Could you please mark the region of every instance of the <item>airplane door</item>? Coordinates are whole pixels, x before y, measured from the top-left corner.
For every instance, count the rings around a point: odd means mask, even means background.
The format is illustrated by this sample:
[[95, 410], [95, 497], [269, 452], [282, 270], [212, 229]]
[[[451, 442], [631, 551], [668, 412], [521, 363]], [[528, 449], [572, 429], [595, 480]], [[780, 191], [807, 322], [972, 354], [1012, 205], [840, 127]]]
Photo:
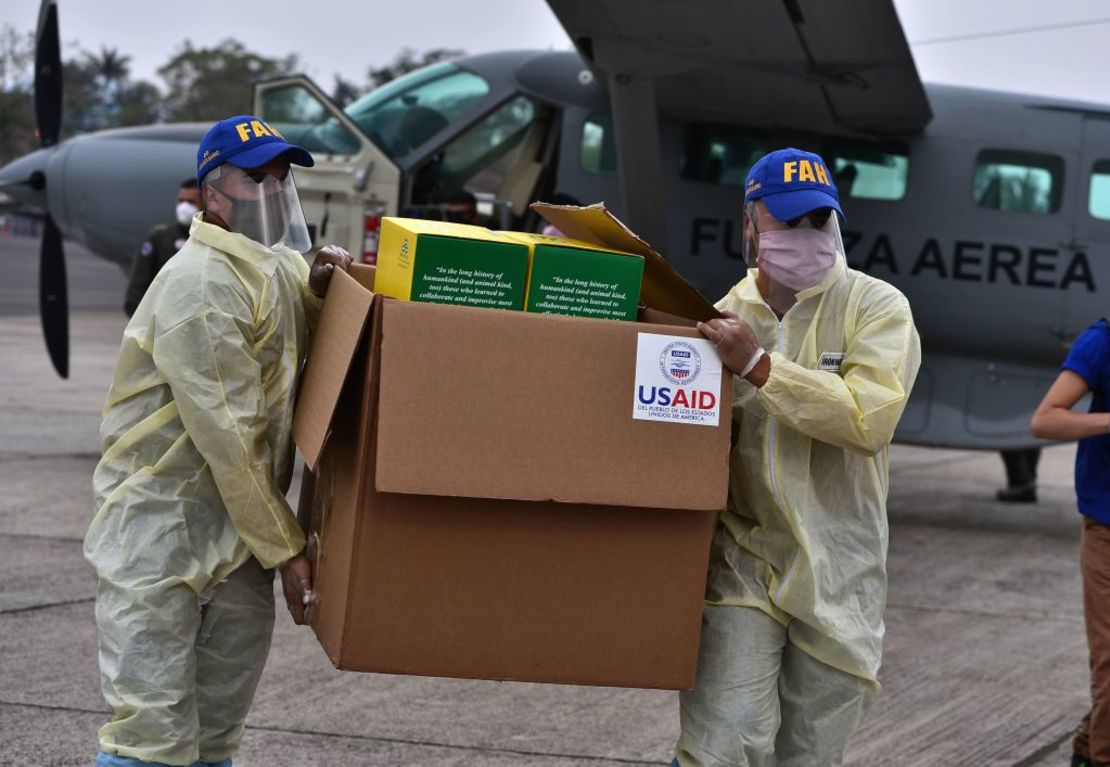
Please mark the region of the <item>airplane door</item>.
[[1067, 297], [1061, 341], [1068, 346], [1093, 320], [1110, 315], [1110, 119], [1086, 114], [1083, 119], [1083, 145], [1077, 183], [1077, 199], [1081, 202], [1076, 207], [1075, 238], [1070, 245], [1074, 253], [1071, 270], [1073, 278], [1067, 287]]
[[283, 134], [286, 140], [303, 147], [312, 154], [316, 164], [311, 168], [296, 168], [294, 172], [300, 198], [315, 246], [336, 242], [356, 255], [363, 252], [371, 227], [375, 236], [380, 215], [395, 215], [400, 191], [401, 171], [325, 93], [308, 78], [298, 76], [268, 81], [254, 86], [254, 113]]

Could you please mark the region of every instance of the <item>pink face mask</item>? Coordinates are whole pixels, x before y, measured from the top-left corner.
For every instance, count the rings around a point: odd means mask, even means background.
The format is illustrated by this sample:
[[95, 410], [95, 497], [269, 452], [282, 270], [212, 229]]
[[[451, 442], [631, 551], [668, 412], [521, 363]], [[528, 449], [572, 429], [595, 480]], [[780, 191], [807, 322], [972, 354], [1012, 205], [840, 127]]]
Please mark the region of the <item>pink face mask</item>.
[[791, 229], [759, 232], [758, 267], [774, 282], [798, 292], [819, 284], [836, 262], [835, 237], [833, 233], [811, 228]]

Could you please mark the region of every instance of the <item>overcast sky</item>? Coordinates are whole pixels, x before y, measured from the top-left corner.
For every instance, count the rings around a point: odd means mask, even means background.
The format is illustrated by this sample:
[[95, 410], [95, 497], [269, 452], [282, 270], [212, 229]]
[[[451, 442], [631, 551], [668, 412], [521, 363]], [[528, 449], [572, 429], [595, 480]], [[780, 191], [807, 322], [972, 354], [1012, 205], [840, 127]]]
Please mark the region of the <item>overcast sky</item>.
[[[132, 57], [133, 76], [159, 81], [154, 72], [186, 38], [201, 47], [233, 35], [261, 54], [276, 56], [297, 52], [307, 73], [330, 91], [335, 73], [362, 84], [368, 67], [387, 63], [406, 45], [419, 51], [439, 47], [461, 48], [473, 53], [516, 48], [569, 49], [571, 44], [544, 0], [272, 0], [240, 3], [152, 2], [148, 0], [59, 0], [62, 40], [89, 49], [114, 48]], [[1067, 25], [1097, 20], [1101, 23], [977, 39], [912, 46], [923, 80], [1044, 94], [1110, 104], [1110, 1], [1094, 0], [894, 0], [908, 39], [914, 42], [1034, 27]], [[39, 0], [2, 0], [0, 24], [10, 23], [20, 29], [33, 29], [37, 16]]]

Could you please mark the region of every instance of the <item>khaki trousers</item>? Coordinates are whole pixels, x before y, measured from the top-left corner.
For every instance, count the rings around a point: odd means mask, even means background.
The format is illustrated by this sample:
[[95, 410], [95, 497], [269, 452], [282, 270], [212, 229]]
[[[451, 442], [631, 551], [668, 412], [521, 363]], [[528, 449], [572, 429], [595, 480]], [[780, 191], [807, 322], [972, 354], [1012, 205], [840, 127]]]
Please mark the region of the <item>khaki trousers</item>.
[[1088, 758], [1098, 767], [1110, 767], [1110, 527], [1083, 517], [1080, 560], [1083, 585], [1084, 611], [1089, 652], [1091, 708], [1084, 718], [1075, 735], [1073, 745], [1074, 752]]

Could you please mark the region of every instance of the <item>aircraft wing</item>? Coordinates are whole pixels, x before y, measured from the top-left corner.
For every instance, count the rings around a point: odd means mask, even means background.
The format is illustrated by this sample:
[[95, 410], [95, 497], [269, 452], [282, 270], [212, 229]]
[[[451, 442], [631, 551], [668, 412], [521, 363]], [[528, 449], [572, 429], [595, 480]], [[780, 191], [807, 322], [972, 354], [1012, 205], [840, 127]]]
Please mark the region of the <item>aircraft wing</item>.
[[603, 0], [547, 0], [551, 8], [583, 56], [605, 74], [644, 74], [656, 77], [656, 97], [660, 111], [772, 129], [798, 129], [841, 134], [861, 133], [887, 135], [920, 131], [933, 116], [892, 0]]

